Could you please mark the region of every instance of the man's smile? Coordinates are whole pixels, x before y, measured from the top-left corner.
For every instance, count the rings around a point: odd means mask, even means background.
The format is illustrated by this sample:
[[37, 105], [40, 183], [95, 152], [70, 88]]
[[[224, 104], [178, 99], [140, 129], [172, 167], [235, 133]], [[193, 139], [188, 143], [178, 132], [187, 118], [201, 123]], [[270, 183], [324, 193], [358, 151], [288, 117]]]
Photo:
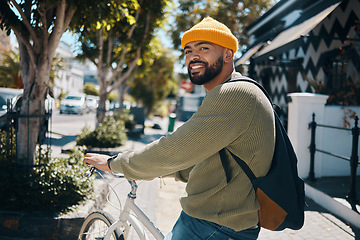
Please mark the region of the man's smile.
[[205, 64], [201, 63], [192, 63], [194, 64], [190, 64], [190, 70], [191, 74], [196, 74], [200, 72], [201, 70], [205, 68]]

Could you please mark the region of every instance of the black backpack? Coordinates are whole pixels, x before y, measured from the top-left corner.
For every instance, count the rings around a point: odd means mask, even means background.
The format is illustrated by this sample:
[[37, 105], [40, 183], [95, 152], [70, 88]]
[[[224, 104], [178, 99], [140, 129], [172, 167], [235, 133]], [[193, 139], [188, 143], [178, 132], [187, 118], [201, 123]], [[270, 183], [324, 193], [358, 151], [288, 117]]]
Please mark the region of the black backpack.
[[[259, 213], [259, 223], [261, 227], [275, 231], [280, 231], [286, 228], [297, 230], [303, 226], [304, 220], [304, 213], [305, 199], [304, 184], [303, 180], [299, 178], [297, 168], [297, 158], [287, 134], [287, 133], [274, 109], [276, 133], [275, 148], [270, 169], [264, 177], [257, 178], [252, 171], [244, 161], [225, 148], [219, 151], [222, 163], [226, 174], [227, 182], [231, 180], [226, 152], [229, 152], [234, 159], [247, 175], [251, 181], [253, 186], [260, 206]], [[273, 103], [266, 91], [258, 82], [246, 77], [236, 78], [227, 82], [242, 81], [246, 81], [256, 84], [265, 94], [271, 103]]]

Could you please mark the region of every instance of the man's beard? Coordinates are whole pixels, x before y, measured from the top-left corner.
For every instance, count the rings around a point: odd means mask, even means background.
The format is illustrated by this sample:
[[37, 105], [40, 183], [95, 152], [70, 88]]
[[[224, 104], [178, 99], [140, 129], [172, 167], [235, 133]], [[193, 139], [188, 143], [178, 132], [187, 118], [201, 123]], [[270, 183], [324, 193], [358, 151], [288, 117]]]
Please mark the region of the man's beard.
[[206, 62], [205, 62], [198, 60], [193, 61], [189, 63], [189, 65], [195, 63], [201, 63], [205, 65], [205, 70], [204, 74], [201, 75], [197, 74], [194, 76], [192, 76], [189, 68], [188, 66], [188, 71], [189, 77], [192, 83], [196, 85], [202, 85], [209, 82], [217, 76], [222, 70], [223, 64], [222, 57], [219, 57], [217, 61], [213, 64], [210, 67], [209, 64]]

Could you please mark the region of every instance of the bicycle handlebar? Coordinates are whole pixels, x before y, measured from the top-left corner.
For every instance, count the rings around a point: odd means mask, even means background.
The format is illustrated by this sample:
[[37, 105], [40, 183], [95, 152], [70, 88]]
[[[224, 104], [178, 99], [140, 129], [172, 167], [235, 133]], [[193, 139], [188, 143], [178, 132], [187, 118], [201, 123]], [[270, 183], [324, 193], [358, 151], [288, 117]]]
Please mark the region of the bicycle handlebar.
[[[82, 175], [85, 177], [91, 177], [95, 171], [96, 169], [97, 171], [96, 167], [93, 166], [89, 164], [86, 164], [90, 167], [89, 170], [88, 170]], [[122, 174], [118, 174], [111, 172], [110, 172], [112, 175], [118, 178], [124, 178], [126, 177]]]
[[89, 168], [90, 169], [86, 171], [83, 175], [85, 177], [91, 177], [96, 169], [94, 166], [92, 166]]
[[[136, 181], [132, 180], [128, 180], [129, 183], [131, 187], [131, 190], [129, 194], [129, 197], [134, 198], [136, 198], [136, 193], [138, 185], [137, 185]], [[90, 166], [90, 169], [86, 171], [83, 175], [85, 177], [91, 177], [95, 171], [97, 171], [96, 167], [93, 166], [89, 164], [86, 165]], [[126, 177], [122, 174], [118, 174], [111, 172], [110, 172], [112, 175], [118, 178], [124, 178]], [[100, 173], [101, 177], [104, 177], [101, 175]]]

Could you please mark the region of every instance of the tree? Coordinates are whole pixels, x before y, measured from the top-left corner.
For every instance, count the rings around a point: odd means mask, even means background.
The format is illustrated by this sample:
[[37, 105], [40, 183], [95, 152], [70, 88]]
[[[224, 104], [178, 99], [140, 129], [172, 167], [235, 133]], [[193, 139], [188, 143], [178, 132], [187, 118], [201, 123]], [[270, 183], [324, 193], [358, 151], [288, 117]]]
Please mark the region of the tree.
[[[88, 5], [95, 5], [95, 0], [27, 0], [0, 0], [0, 28], [6, 30], [8, 35], [13, 31], [19, 44], [20, 63], [21, 73], [24, 89], [21, 112], [21, 114], [35, 115], [44, 114], [45, 110], [44, 105], [45, 98], [48, 91], [51, 65], [57, 47], [62, 35], [68, 27], [75, 12], [80, 15], [85, 14], [84, 11]], [[25, 165], [34, 165], [34, 156], [39, 128], [39, 118], [30, 118], [28, 122], [26, 118], [20, 118], [17, 131], [24, 134], [17, 134], [17, 163]], [[29, 102], [31, 107], [27, 108]], [[41, 110], [38, 106], [42, 106]]]
[[130, 95], [134, 97], [137, 101], [141, 102], [143, 106], [147, 108], [147, 113], [151, 112], [156, 104], [164, 100], [177, 86], [177, 84], [173, 76], [173, 73], [175, 57], [171, 55], [167, 49], [162, 48], [160, 43], [158, 40], [154, 40], [150, 45], [150, 49], [147, 53], [142, 64], [137, 71], [134, 81], [130, 89]]
[[239, 41], [240, 51], [244, 51], [247, 45], [248, 37], [246, 31], [246, 27], [262, 14], [276, 2], [276, 0], [224, 0], [220, 1], [212, 0], [179, 0], [179, 6], [176, 12], [174, 24], [169, 31], [174, 45], [174, 48], [182, 52], [181, 43], [181, 37], [184, 32], [200, 21], [206, 16], [210, 16], [223, 23], [230, 28]]
[[[97, 123], [101, 122], [105, 115], [105, 102], [111, 92], [116, 89], [126, 87], [127, 80], [129, 80], [137, 67], [142, 62], [141, 58], [149, 43], [155, 31], [162, 23], [164, 9], [167, 5], [168, 1], [164, 0], [141, 0], [138, 2], [134, 0], [115, 0], [106, 2], [99, 1], [96, 6], [88, 6], [89, 9], [95, 8], [99, 11], [89, 11], [90, 15], [76, 16], [77, 25], [73, 30], [79, 34], [81, 43], [81, 53], [77, 56], [82, 59], [88, 59], [94, 63], [97, 67], [97, 76], [99, 87], [99, 106], [97, 112]], [[90, 17], [95, 20], [90, 24], [85, 24]]]
[[96, 89], [95, 84], [91, 83], [86, 83], [84, 86], [83, 91], [85, 94], [90, 95], [97, 96], [99, 95], [99, 91]]

